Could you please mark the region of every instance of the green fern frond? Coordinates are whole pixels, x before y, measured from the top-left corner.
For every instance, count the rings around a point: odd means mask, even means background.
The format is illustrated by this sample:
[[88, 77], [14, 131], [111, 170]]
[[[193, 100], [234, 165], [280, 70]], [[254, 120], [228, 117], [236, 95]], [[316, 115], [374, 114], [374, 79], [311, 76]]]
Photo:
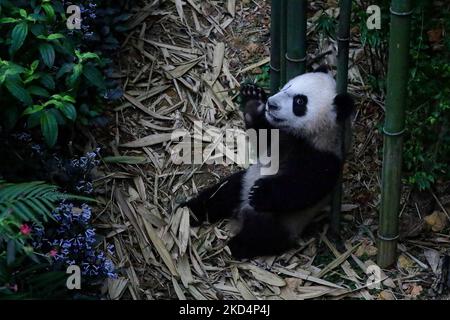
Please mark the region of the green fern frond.
[[92, 200], [90, 198], [71, 195], [61, 193], [56, 186], [50, 185], [40, 181], [21, 183], [9, 183], [0, 180], [0, 219], [7, 216], [12, 217], [20, 221], [32, 221], [38, 223], [45, 222], [53, 218], [51, 214], [57, 203], [64, 199], [75, 199], [87, 201]]

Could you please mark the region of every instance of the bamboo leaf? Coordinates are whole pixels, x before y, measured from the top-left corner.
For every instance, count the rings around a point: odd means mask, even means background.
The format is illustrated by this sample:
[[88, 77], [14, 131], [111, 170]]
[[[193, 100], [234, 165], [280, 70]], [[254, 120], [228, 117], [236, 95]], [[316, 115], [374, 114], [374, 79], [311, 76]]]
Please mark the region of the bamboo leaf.
[[107, 157], [103, 158], [103, 161], [107, 163], [114, 163], [133, 164], [140, 164], [145, 163], [147, 162], [147, 158], [142, 156], [109, 156], [111, 157]]

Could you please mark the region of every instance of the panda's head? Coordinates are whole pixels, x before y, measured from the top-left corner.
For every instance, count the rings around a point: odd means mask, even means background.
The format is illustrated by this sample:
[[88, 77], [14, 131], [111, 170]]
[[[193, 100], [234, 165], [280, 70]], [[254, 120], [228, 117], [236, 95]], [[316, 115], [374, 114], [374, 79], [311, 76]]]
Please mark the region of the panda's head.
[[325, 131], [336, 128], [339, 121], [344, 119], [351, 114], [353, 106], [351, 98], [347, 95], [336, 95], [336, 83], [333, 77], [326, 70], [322, 69], [298, 76], [289, 81], [279, 92], [269, 98], [266, 105], [266, 117], [269, 123], [274, 127], [288, 132], [295, 135], [310, 135], [321, 134]]

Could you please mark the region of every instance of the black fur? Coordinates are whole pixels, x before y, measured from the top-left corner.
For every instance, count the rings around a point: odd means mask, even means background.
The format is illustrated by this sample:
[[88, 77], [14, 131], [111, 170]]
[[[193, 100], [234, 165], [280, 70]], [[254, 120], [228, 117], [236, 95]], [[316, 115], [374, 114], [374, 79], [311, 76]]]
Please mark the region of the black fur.
[[320, 66], [316, 68], [313, 72], [317, 72], [328, 73], [329, 71], [329, 67], [326, 65], [320, 65]]
[[[322, 199], [333, 190], [338, 177], [341, 165], [340, 159], [332, 153], [322, 152], [315, 149], [302, 139], [290, 139], [291, 149], [289, 155], [280, 161], [280, 175], [267, 176], [257, 180], [250, 193], [249, 198], [250, 205], [258, 211], [269, 211], [281, 214], [311, 207]], [[282, 146], [279, 150], [284, 150]]]
[[293, 112], [296, 116], [301, 117], [305, 115], [307, 110], [307, 106], [308, 98], [304, 95], [300, 94], [300, 95], [295, 96], [293, 100]]
[[337, 115], [337, 121], [342, 122], [346, 120], [354, 111], [354, 104], [353, 100], [349, 94], [347, 93], [343, 93], [345, 94], [338, 94], [334, 99], [334, 104], [336, 109]]
[[192, 221], [191, 224], [195, 226], [205, 221], [208, 221], [212, 223], [225, 218], [230, 218], [240, 201], [241, 182], [245, 171], [239, 171], [224, 179], [215, 185], [204, 190], [195, 197], [184, 203], [183, 205], [189, 207], [194, 214], [197, 221]]
[[264, 112], [258, 112], [258, 107], [262, 104], [266, 104], [267, 100], [267, 96], [264, 89], [252, 84], [244, 84], [241, 88], [240, 92], [241, 100], [243, 104], [244, 114], [251, 116], [251, 121], [245, 118], [246, 129], [254, 128], [253, 129], [271, 128], [264, 115]]
[[263, 88], [253, 84], [243, 84], [240, 91], [241, 100], [244, 107], [245, 109], [245, 107], [248, 102], [255, 101], [262, 101], [264, 104], [267, 100], [267, 96]]
[[280, 254], [285, 251], [291, 248], [295, 243], [289, 236], [288, 230], [274, 217], [270, 215], [264, 215], [250, 209], [247, 209], [243, 212], [241, 212], [243, 219], [242, 224], [242, 228], [238, 234], [229, 241], [228, 245], [234, 257], [238, 259], [247, 258], [251, 258], [259, 256]]
[[[265, 176], [257, 180], [250, 191], [249, 198], [249, 206], [240, 210], [242, 181], [245, 171], [238, 172], [223, 180], [215, 186], [205, 189], [196, 197], [190, 200], [186, 204], [193, 212], [200, 222], [207, 220], [214, 222], [220, 219], [235, 216], [242, 220], [242, 229], [228, 244], [233, 255], [237, 258], [249, 258], [266, 255], [278, 254], [290, 248], [294, 243], [293, 235], [288, 231], [281, 221], [286, 215], [312, 207], [329, 194], [334, 189], [343, 162], [337, 156], [330, 152], [323, 152], [316, 149], [305, 139], [280, 131], [280, 145], [279, 174], [271, 176]], [[267, 97], [262, 89], [254, 85], [243, 85], [241, 93], [245, 114], [252, 116], [246, 120], [247, 129], [272, 129], [266, 119], [263, 111], [257, 111], [258, 107], [267, 102]], [[352, 113], [353, 103], [349, 95], [337, 95], [335, 101], [335, 105], [339, 120], [344, 119]]]

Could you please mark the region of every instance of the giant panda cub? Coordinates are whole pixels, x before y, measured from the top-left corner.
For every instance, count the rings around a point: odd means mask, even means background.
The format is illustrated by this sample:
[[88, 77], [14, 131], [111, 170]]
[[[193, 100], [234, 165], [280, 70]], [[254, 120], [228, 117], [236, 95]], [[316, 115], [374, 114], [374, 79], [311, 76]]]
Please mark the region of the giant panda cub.
[[271, 175], [261, 175], [261, 161], [252, 165], [247, 169], [233, 174], [215, 185], [204, 190], [185, 204], [200, 222], [207, 220], [213, 222], [226, 218], [235, 218], [239, 223], [239, 232], [227, 243], [233, 255], [237, 259], [279, 254], [295, 246], [297, 238], [319, 210], [326, 204], [338, 178], [343, 162], [342, 145], [340, 128], [353, 111], [353, 102], [348, 94], [336, 94], [336, 82], [324, 66], [312, 72], [298, 76], [289, 81], [279, 92], [267, 98], [264, 90], [254, 85], [244, 85], [241, 89], [241, 95], [244, 105], [244, 117], [247, 129], [279, 129], [279, 141], [270, 141], [279, 144], [279, 171]]

